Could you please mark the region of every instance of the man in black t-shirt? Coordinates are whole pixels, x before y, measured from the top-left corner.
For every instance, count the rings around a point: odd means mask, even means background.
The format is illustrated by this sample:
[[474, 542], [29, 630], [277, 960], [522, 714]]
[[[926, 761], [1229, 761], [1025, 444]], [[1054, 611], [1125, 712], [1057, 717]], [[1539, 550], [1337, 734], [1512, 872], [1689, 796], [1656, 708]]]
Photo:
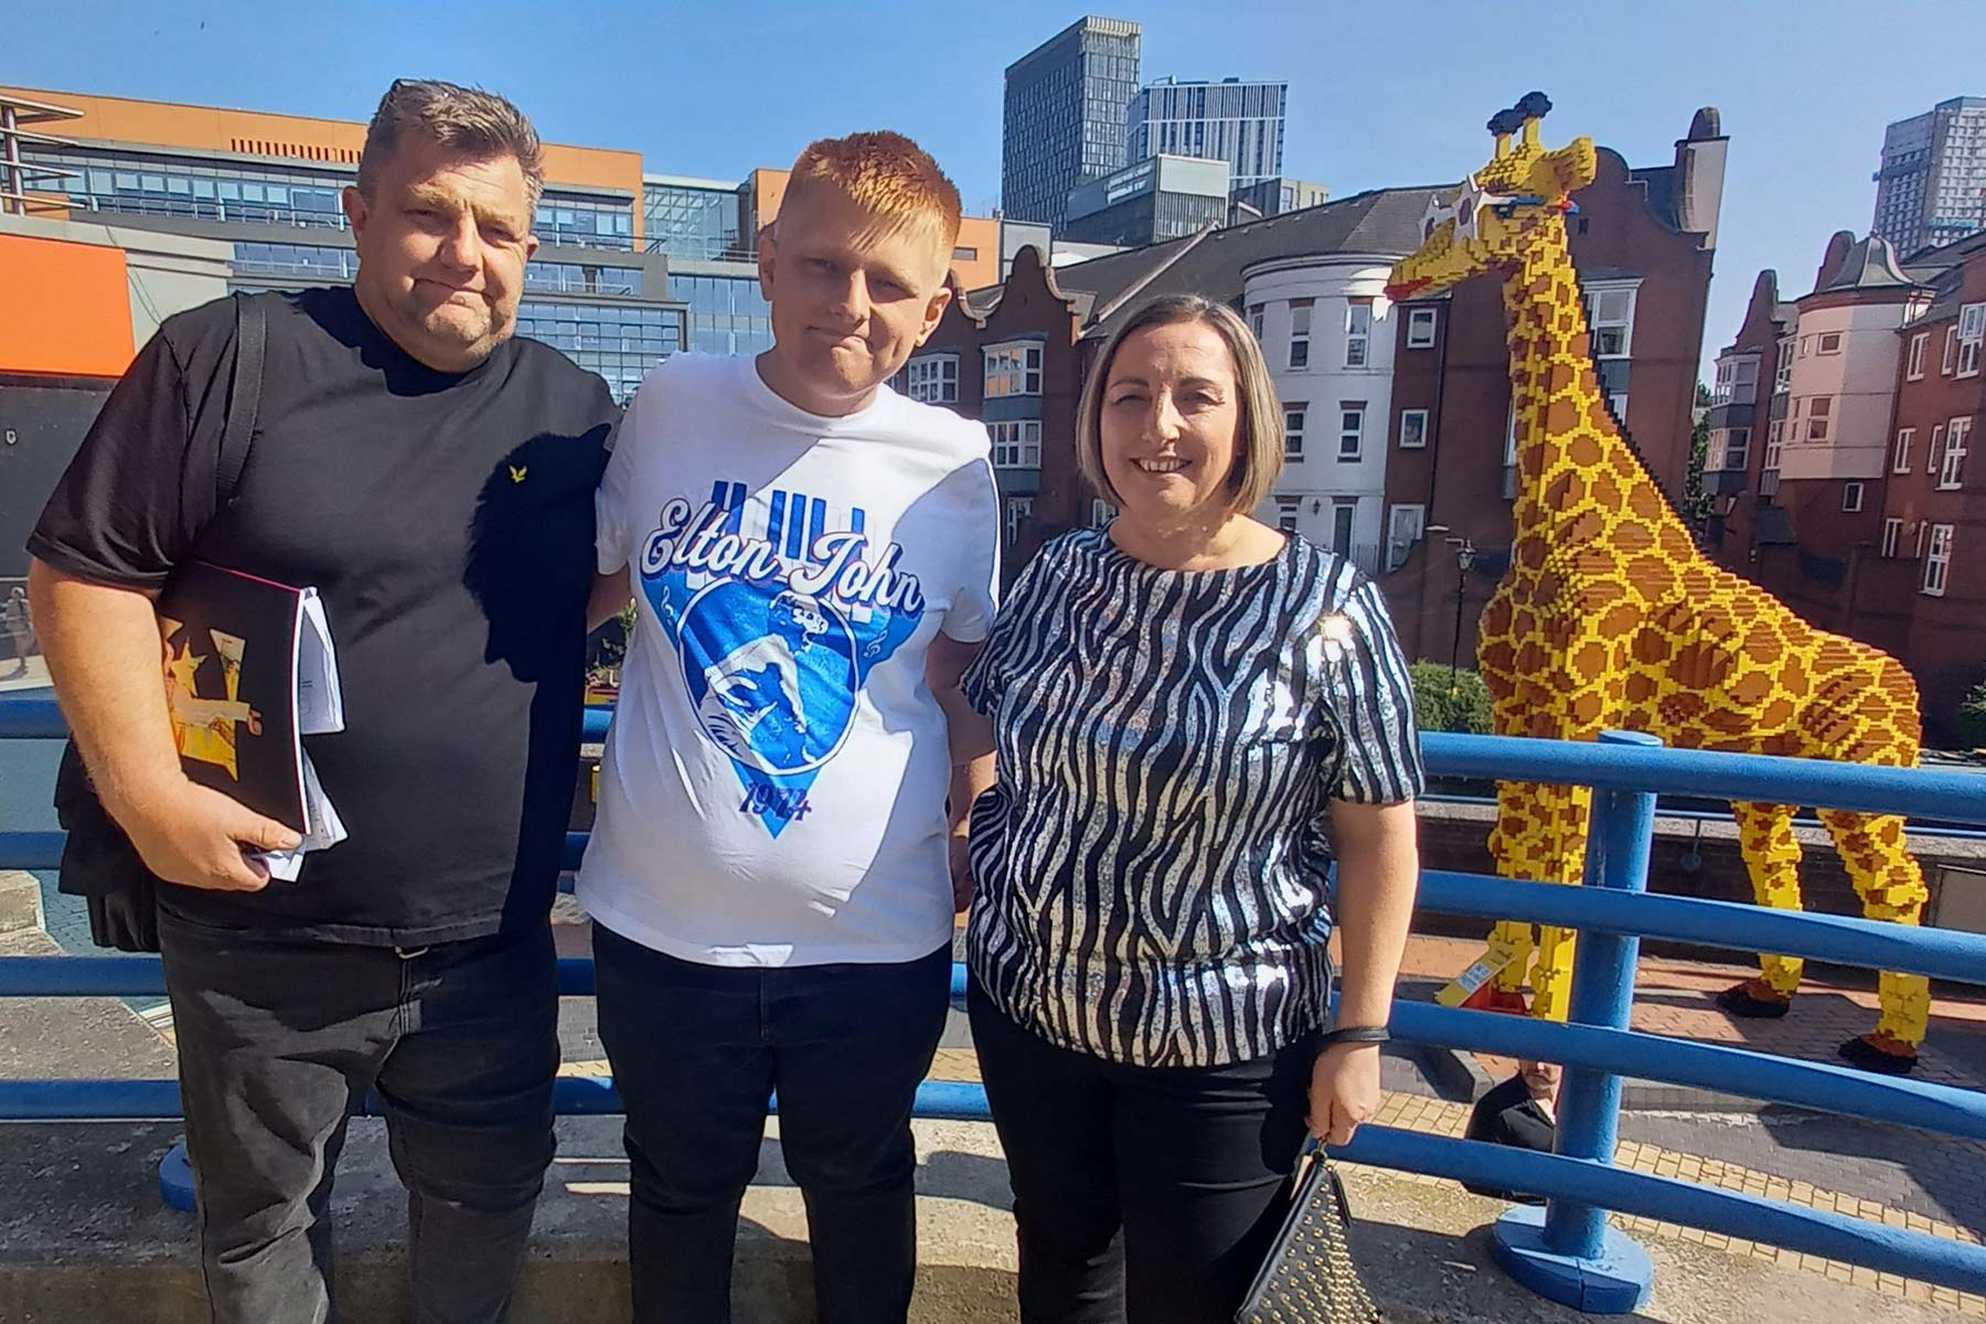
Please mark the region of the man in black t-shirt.
[[[236, 314], [225, 300], [168, 319], [118, 384], [31, 536], [33, 606], [63, 710], [105, 805], [161, 880], [159, 937], [174, 1014], [207, 1286], [216, 1321], [271, 1324], [331, 1317], [329, 1199], [348, 1107], [375, 1088], [386, 1109], [394, 1163], [409, 1189], [414, 1318], [424, 1321], [497, 1321], [506, 1310], [553, 1145], [551, 1093], [558, 1060], [555, 961], [548, 920], [576, 775], [596, 485], [615, 408], [604, 384], [546, 346], [512, 338], [542, 176], [537, 135], [503, 98], [446, 84], [400, 81], [381, 100], [346, 207], [361, 259], [355, 286], [266, 297], [266, 361], [257, 427], [234, 501], [216, 510], [215, 482], [236, 349]], [[296, 834], [182, 775], [168, 720], [154, 600], [176, 567], [196, 558], [321, 593], [337, 653], [346, 728], [305, 745], [350, 838], [306, 857], [297, 883], [274, 882], [246, 852], [294, 846]]]

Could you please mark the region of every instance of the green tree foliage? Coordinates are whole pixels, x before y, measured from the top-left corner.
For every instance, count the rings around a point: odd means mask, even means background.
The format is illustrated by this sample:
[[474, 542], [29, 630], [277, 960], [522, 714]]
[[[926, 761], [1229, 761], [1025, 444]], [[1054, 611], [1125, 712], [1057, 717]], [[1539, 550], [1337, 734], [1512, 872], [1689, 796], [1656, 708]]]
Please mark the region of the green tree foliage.
[[1982, 681], [1972, 689], [1959, 706], [1958, 721], [1958, 731], [1961, 743], [1967, 749], [1986, 748], [1986, 681]]
[[1483, 734], [1492, 732], [1491, 698], [1486, 685], [1477, 672], [1465, 669], [1452, 673], [1449, 667], [1440, 662], [1424, 660], [1410, 664], [1410, 674], [1415, 696], [1418, 724], [1422, 730]]
[[[1705, 491], [1704, 475], [1708, 457], [1709, 433], [1707, 413], [1703, 413], [1692, 428], [1690, 449], [1681, 512], [1694, 529], [1700, 529], [1711, 512], [1711, 496]], [[1699, 381], [1696, 391], [1696, 401], [1699, 411], [1707, 410], [1711, 400], [1711, 393]]]

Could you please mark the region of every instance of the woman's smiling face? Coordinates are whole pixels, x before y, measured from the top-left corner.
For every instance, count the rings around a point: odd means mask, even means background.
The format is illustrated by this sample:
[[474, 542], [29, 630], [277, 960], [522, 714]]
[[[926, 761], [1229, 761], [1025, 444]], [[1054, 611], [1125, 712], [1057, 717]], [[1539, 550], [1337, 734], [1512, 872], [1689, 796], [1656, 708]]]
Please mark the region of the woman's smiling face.
[[1226, 510], [1231, 498], [1230, 475], [1235, 464], [1240, 409], [1235, 364], [1225, 342], [1214, 328], [1198, 321], [1184, 321], [1146, 328], [1123, 341], [1112, 361], [1099, 422], [1102, 459], [1106, 476], [1120, 499], [1122, 515], [1156, 529], [1175, 528], [1187, 520]]

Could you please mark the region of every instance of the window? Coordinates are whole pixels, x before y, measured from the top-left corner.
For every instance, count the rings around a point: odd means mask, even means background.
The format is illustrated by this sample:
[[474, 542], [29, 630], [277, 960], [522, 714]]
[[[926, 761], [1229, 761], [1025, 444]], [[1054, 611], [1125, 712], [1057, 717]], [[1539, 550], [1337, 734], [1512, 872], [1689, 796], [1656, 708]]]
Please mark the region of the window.
[[1929, 332], [1919, 332], [1912, 337], [1909, 345], [1906, 376], [1908, 380], [1921, 380], [1924, 375], [1924, 362], [1929, 336]]
[[1277, 496], [1276, 500], [1277, 510], [1277, 528], [1286, 533], [1296, 533], [1300, 504], [1300, 498], [1292, 496]]
[[1831, 411], [1831, 397], [1812, 397], [1807, 402], [1808, 409], [1807, 440], [1811, 442], [1822, 442], [1827, 441]]
[[1932, 430], [1927, 458], [1926, 473], [1936, 475], [1940, 470], [1944, 441], [1945, 425], [1939, 423]]
[[998, 468], [1041, 468], [1041, 421], [1037, 419], [1020, 419], [1014, 423], [987, 423], [987, 431], [993, 438], [993, 467]]
[[1345, 367], [1363, 367], [1368, 365], [1370, 339], [1373, 316], [1373, 300], [1369, 297], [1354, 297], [1349, 300], [1347, 308]]
[[989, 347], [984, 352], [985, 398], [993, 398], [1021, 395], [1040, 395], [1042, 375], [1042, 346], [1030, 344], [1011, 344]]
[[1010, 548], [1017, 544], [1020, 532], [1032, 515], [1034, 500], [1033, 496], [1008, 496], [1004, 502], [1006, 542]]
[[1734, 403], [1751, 403], [1755, 400], [1758, 369], [1758, 360], [1754, 355], [1719, 360], [1716, 366], [1715, 383], [1712, 395], [1712, 406]]
[[1751, 429], [1747, 427], [1731, 428], [1723, 434], [1723, 445], [1721, 449], [1721, 460], [1713, 467], [1719, 470], [1744, 471], [1748, 466]]
[[1425, 506], [1416, 504], [1410, 505], [1394, 505], [1390, 511], [1387, 557], [1387, 570], [1396, 569], [1406, 561], [1414, 545], [1423, 537]]
[[954, 354], [932, 354], [911, 359], [907, 366], [907, 394], [912, 400], [937, 404], [952, 404], [958, 401], [958, 356]]
[[1426, 447], [1429, 411], [1425, 409], [1411, 409], [1402, 411], [1400, 424], [1399, 445], [1401, 449], [1417, 449]]
[[1957, 329], [1958, 350], [1956, 375], [1963, 377], [1978, 375], [1981, 369], [1982, 340], [1986, 340], [1986, 302], [1963, 306]]
[[1943, 352], [1942, 375], [1952, 375], [1956, 369], [1958, 328], [1954, 326], [1947, 329]]
[[1628, 416], [1628, 394], [1624, 392], [1613, 392], [1608, 394], [1607, 401], [1616, 421], [1625, 424]]
[[1624, 357], [1631, 353], [1631, 336], [1635, 295], [1635, 287], [1589, 287], [1583, 297], [1589, 326], [1592, 352], [1595, 358]]
[[977, 247], [967, 246], [955, 246], [952, 256], [954, 261], [976, 261], [978, 257]]
[[1341, 401], [1341, 425], [1337, 459], [1341, 462], [1352, 462], [1361, 458], [1363, 422], [1366, 404], [1361, 401]]
[[1293, 403], [1285, 406], [1284, 413], [1285, 439], [1285, 461], [1292, 463], [1301, 463], [1304, 457], [1304, 436], [1307, 406], [1303, 403]]
[[1782, 452], [1784, 420], [1773, 420], [1769, 426], [1768, 439], [1762, 461], [1762, 467], [1767, 470], [1777, 470], [1780, 466], [1780, 461]]
[[1902, 429], [1897, 432], [1893, 448], [1892, 461], [1892, 473], [1908, 474], [1910, 455], [1914, 442], [1914, 429]]
[[1865, 493], [1864, 483], [1857, 481], [1849, 481], [1844, 484], [1841, 510], [1845, 513], [1860, 513], [1863, 508]]
[[1102, 528], [1115, 518], [1118, 512], [1114, 504], [1102, 498], [1093, 498], [1091, 503], [1090, 518], [1091, 527]]
[[1939, 462], [1936, 486], [1939, 490], [1954, 490], [1963, 486], [1962, 471], [1968, 448], [1971, 418], [1967, 417], [1952, 419], [1947, 426], [1943, 452]]
[[1248, 324], [1252, 333], [1259, 344], [1263, 338], [1264, 328], [1264, 305], [1257, 304], [1250, 307], [1248, 311]]
[[1309, 359], [1309, 341], [1311, 330], [1313, 306], [1311, 299], [1291, 301], [1291, 334], [1288, 359], [1288, 366], [1292, 369], [1307, 368]]
[[1947, 524], [1931, 526], [1924, 558], [1924, 577], [1921, 592], [1926, 595], [1941, 596], [1945, 593], [1951, 556], [1954, 526]]
[[1814, 337], [1810, 335], [1799, 337], [1799, 357], [1807, 357], [1811, 354]]
[[1419, 307], [1408, 310], [1406, 344], [1408, 349], [1422, 349], [1432, 347], [1435, 341], [1437, 309], [1429, 307]]
[[1040, 447], [1041, 423], [1037, 420], [1021, 420], [987, 424], [992, 442], [993, 462], [996, 468], [1038, 468], [1040, 464]]
[[1903, 525], [1903, 520], [1899, 518], [1889, 518], [1885, 520], [1880, 554], [1885, 558], [1895, 558], [1898, 553]]
[[1822, 355], [1839, 354], [1841, 350], [1843, 336], [1840, 332], [1820, 334], [1818, 338], [1817, 353]]
[[1778, 340], [1775, 373], [1775, 392], [1787, 392], [1790, 387], [1790, 376], [1794, 357], [1795, 339], [1789, 336]]

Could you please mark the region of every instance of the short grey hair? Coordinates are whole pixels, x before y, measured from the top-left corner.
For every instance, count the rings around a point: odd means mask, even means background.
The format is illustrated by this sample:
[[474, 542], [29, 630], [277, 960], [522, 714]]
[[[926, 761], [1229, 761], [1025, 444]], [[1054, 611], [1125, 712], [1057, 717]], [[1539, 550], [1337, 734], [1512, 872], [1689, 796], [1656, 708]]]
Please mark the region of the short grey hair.
[[1101, 423], [1104, 396], [1115, 358], [1128, 338], [1153, 327], [1195, 322], [1210, 327], [1225, 343], [1232, 357], [1239, 409], [1233, 463], [1226, 479], [1231, 513], [1249, 513], [1270, 496], [1282, 468], [1285, 454], [1282, 410], [1261, 349], [1249, 328], [1230, 307], [1195, 294], [1159, 296], [1143, 306], [1107, 341], [1086, 384], [1080, 404], [1076, 441], [1078, 467], [1093, 489], [1118, 506], [1124, 504], [1107, 476], [1102, 456]]
[[527, 116], [505, 97], [483, 90], [435, 80], [399, 79], [385, 92], [369, 124], [358, 170], [357, 187], [370, 199], [378, 175], [404, 138], [411, 134], [476, 159], [515, 157], [525, 177], [534, 208], [543, 188], [543, 152], [540, 138]]

